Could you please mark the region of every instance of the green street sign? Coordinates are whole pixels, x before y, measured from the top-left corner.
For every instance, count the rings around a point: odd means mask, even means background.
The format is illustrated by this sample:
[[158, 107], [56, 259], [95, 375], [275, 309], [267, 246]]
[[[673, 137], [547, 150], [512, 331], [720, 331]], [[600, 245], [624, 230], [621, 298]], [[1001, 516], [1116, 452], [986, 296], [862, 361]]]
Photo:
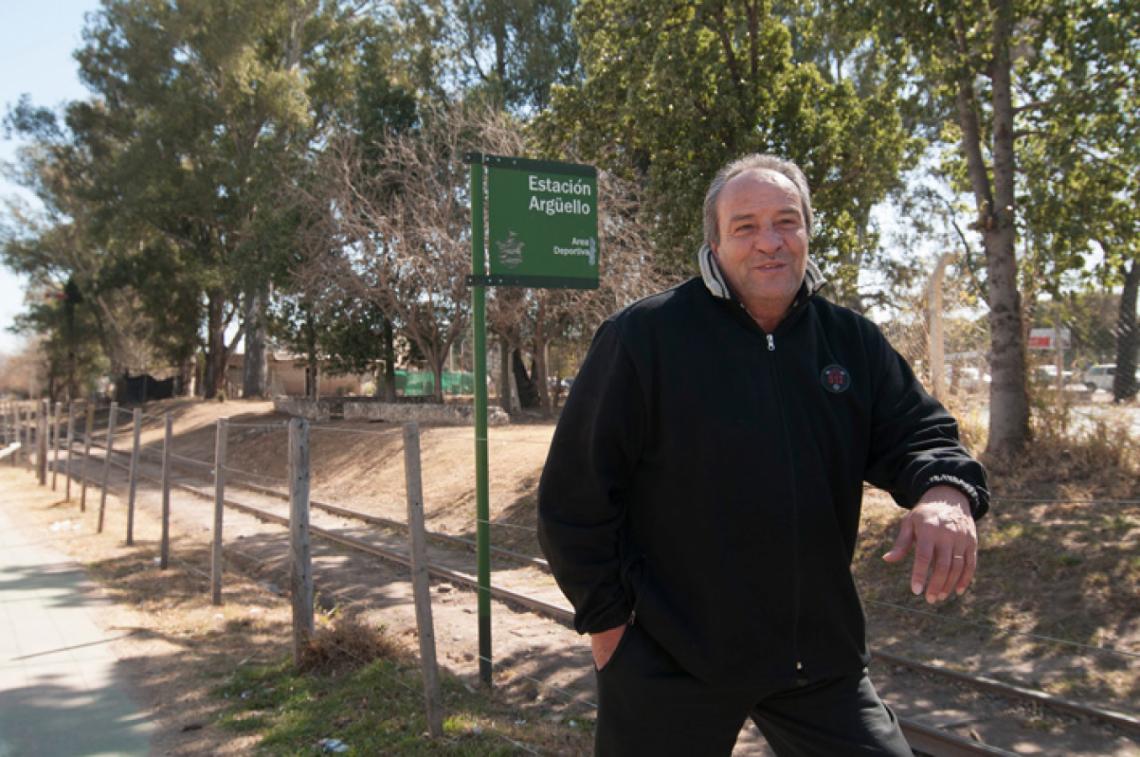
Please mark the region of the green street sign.
[[[474, 391], [477, 573], [478, 587], [479, 675], [484, 684], [491, 686], [493, 678], [491, 638], [489, 492], [487, 433], [486, 321], [486, 286], [513, 286], [592, 289], [598, 287], [597, 172], [592, 166], [486, 155], [474, 151], [463, 156], [470, 169], [472, 275], [467, 280], [472, 287], [472, 307], [475, 362]], [[484, 230], [484, 167], [486, 171], [486, 196], [490, 243], [488, 274]]]
[[489, 275], [486, 284], [546, 288], [597, 288], [599, 252], [597, 217], [597, 173], [595, 167], [576, 164], [484, 155], [481, 160], [487, 171]]

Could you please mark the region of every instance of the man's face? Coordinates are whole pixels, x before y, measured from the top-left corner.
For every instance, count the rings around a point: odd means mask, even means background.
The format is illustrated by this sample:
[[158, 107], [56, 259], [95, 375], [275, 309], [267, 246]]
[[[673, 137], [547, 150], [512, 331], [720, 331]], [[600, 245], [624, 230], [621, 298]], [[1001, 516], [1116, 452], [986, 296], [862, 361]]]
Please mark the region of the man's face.
[[805, 274], [808, 248], [807, 232], [799, 194], [790, 180], [781, 174], [765, 169], [753, 169], [734, 176], [722, 189], [716, 205], [719, 240], [711, 245], [722, 271], [751, 314], [768, 330], [778, 323], [793, 301]]

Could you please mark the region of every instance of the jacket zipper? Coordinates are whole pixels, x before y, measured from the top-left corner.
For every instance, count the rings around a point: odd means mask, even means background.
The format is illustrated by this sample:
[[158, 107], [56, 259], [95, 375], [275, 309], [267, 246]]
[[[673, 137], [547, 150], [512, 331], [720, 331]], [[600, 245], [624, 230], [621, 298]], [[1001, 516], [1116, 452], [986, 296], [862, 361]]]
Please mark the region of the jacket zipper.
[[[793, 618], [792, 635], [794, 668], [797, 681], [803, 677], [804, 666], [799, 654], [798, 643], [798, 628], [800, 609], [799, 541], [798, 534], [798, 493], [794, 470], [790, 474], [790, 484], [792, 504], [792, 534], [793, 556], [792, 574], [793, 594]], [[783, 403], [777, 367], [774, 361], [769, 364], [778, 405], [781, 409], [780, 414], [781, 426], [784, 432], [786, 449], [791, 453], [792, 447], [786, 417], [783, 411]], [[767, 348], [770, 353], [775, 353], [774, 334], [766, 333]]]

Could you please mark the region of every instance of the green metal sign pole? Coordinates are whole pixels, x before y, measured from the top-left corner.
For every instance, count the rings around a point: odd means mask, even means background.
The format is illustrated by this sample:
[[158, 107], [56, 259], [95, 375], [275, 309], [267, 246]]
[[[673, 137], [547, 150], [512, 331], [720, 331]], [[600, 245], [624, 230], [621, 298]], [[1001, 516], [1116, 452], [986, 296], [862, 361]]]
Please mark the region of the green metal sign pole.
[[[473, 288], [474, 347], [474, 390], [476, 487], [477, 526], [476, 530], [477, 552], [479, 664], [480, 680], [489, 687], [492, 683], [489, 527], [488, 442], [486, 359], [485, 286], [477, 283]], [[481, 156], [472, 156], [470, 163], [470, 185], [472, 216], [472, 277], [486, 276], [484, 236], [483, 185], [483, 168]]]

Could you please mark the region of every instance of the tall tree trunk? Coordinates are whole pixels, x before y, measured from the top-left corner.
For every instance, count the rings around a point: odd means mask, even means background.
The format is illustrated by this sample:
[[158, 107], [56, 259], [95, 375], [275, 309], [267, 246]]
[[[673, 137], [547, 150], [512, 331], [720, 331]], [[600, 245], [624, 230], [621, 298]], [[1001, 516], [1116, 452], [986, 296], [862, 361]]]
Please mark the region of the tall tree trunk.
[[384, 401], [392, 403], [396, 402], [395, 351], [394, 344], [394, 327], [391, 318], [385, 318], [383, 334], [384, 344], [384, 390]]
[[1116, 366], [1113, 384], [1113, 398], [1115, 402], [1121, 402], [1136, 396], [1138, 389], [1136, 379], [1137, 355], [1140, 344], [1140, 331], [1137, 327], [1137, 302], [1140, 285], [1140, 260], [1134, 259], [1126, 275], [1117, 322], [1117, 337]]
[[189, 396], [193, 394], [195, 389], [194, 384], [194, 379], [196, 372], [196, 358], [193, 356], [188, 359], [183, 361], [179, 364], [178, 385], [177, 389], [180, 396]]
[[213, 399], [224, 384], [226, 358], [224, 312], [224, 296], [218, 291], [208, 294], [207, 305], [207, 345], [206, 350], [203, 395], [206, 399]]
[[544, 327], [546, 320], [546, 311], [545, 304], [540, 297], [537, 313], [533, 343], [534, 347], [534, 368], [533, 375], [534, 381], [537, 386], [540, 405], [544, 413], [549, 416], [553, 413], [547, 376], [546, 357], [546, 346], [548, 339]]
[[320, 394], [320, 385], [321, 375], [319, 361], [309, 358], [306, 363], [305, 374], [305, 395], [307, 399], [314, 400], [319, 400]]
[[507, 337], [500, 337], [500, 354], [499, 405], [507, 413], [513, 412], [513, 406], [511, 386], [511, 349]]
[[[533, 367], [534, 383], [537, 385], [540, 403], [544, 413], [549, 416], [553, 414], [553, 405], [548, 378], [548, 370], [546, 357], [547, 341], [544, 336], [540, 342], [536, 340]], [[541, 328], [538, 333], [541, 333]]]
[[317, 343], [316, 327], [311, 317], [307, 315], [304, 327], [306, 342], [306, 397], [311, 400], [320, 400], [320, 382], [321, 374], [319, 353]]
[[245, 326], [245, 354], [243, 366], [243, 397], [265, 397], [267, 392], [268, 376], [266, 356], [266, 326], [264, 314], [267, 300], [267, 292], [260, 286], [255, 290], [247, 295], [244, 318]]
[[[1029, 408], [1026, 381], [1026, 367], [1015, 249], [1013, 113], [1011, 86], [1010, 36], [1012, 32], [1012, 10], [1009, 0], [994, 0], [991, 4], [993, 20], [992, 104], [993, 114], [993, 185], [992, 192], [982, 150], [982, 138], [972, 72], [964, 67], [957, 74], [957, 109], [968, 173], [978, 209], [987, 263], [989, 319], [991, 334], [991, 360], [990, 419], [987, 455], [1008, 456], [1020, 450], [1029, 438]], [[968, 52], [964, 22], [959, 15], [956, 19], [956, 36], [964, 61]]]
[[432, 365], [433, 375], [433, 401], [440, 404], [444, 404], [443, 378], [444, 366], [446, 362], [449, 349], [444, 348], [437, 354], [429, 356]]
[[1015, 168], [1010, 42], [1013, 30], [1012, 0], [993, 0], [993, 149], [994, 205], [984, 238], [989, 282], [992, 371], [989, 438], [986, 452], [998, 455], [1009, 455], [1020, 451], [1029, 438], [1029, 409], [1026, 381], [1026, 358], [1021, 319], [1021, 306], [1017, 283], [1017, 266], [1015, 250]]
[[512, 367], [517, 386], [519, 404], [521, 408], [531, 409], [539, 407], [540, 399], [536, 386], [531, 376], [527, 371], [519, 349], [511, 351]]

